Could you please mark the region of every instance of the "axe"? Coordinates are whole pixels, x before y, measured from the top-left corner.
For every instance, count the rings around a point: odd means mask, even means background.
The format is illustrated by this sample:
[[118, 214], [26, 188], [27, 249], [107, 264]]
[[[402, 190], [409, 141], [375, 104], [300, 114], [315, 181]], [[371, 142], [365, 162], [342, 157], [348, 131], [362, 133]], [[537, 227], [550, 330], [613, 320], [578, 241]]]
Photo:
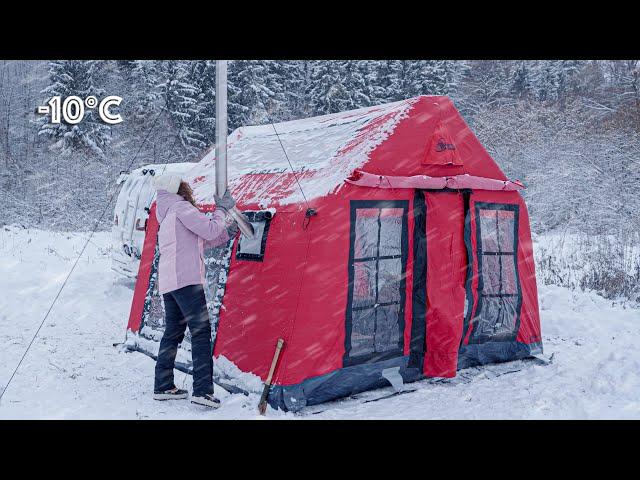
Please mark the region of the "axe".
[[258, 406], [258, 410], [261, 415], [265, 414], [267, 406], [267, 400], [272, 380], [276, 367], [280, 354], [284, 344], [284, 340], [280, 337], [277, 342], [276, 348], [272, 362], [265, 384]]

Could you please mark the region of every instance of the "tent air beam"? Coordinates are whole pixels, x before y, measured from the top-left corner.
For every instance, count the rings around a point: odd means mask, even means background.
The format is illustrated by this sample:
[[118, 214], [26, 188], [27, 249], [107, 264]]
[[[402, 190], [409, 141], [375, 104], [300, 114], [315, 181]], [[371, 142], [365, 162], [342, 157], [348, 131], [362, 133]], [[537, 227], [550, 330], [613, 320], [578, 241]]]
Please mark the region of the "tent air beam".
[[513, 191], [525, 188], [521, 181], [502, 180], [476, 176], [465, 174], [441, 177], [431, 177], [426, 175], [404, 176], [398, 176], [382, 175], [356, 170], [346, 181], [351, 184], [361, 186], [374, 188], [397, 189], [405, 188], [418, 189], [470, 189], [500, 191]]

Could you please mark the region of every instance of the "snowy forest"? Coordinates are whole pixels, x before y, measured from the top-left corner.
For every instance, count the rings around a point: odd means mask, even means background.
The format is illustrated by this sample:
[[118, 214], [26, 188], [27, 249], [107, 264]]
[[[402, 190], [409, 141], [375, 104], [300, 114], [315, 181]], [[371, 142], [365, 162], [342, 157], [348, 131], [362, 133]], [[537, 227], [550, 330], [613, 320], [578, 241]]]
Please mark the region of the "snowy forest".
[[[640, 61], [502, 60], [449, 61], [445, 60], [354, 60], [312, 61], [242, 60], [229, 62], [229, 128], [309, 117], [404, 99], [423, 94], [450, 96], [478, 137], [509, 178], [524, 181], [534, 234], [563, 231], [586, 235], [612, 234], [624, 239], [620, 261], [640, 279], [640, 265], [630, 265], [625, 248], [636, 245], [640, 221], [637, 188], [640, 183]], [[151, 163], [197, 161], [213, 143], [215, 120], [215, 62], [210, 60], [127, 61], [89, 61], [68, 60], [62, 61], [0, 61], [0, 223], [57, 230], [87, 230], [93, 227], [115, 189], [115, 181], [121, 171]], [[36, 108], [53, 96], [119, 95], [124, 99], [119, 109], [125, 121], [116, 125], [105, 124], [91, 111], [78, 125], [48, 124], [48, 116], [36, 114]], [[100, 220], [100, 229], [110, 228], [111, 210]], [[544, 278], [557, 276], [550, 258]]]
[[[240, 61], [229, 62], [229, 129], [336, 112], [428, 94], [451, 96], [471, 127], [509, 177], [523, 180], [536, 232], [566, 226], [599, 234], [628, 221], [638, 228], [638, 198], [633, 187], [640, 182], [640, 61], [452, 61], [434, 60], [404, 61]], [[215, 120], [215, 70], [213, 61], [67, 61], [44, 62], [28, 61], [3, 61], [0, 66], [0, 171], [3, 211], [2, 222], [73, 230], [90, 228], [118, 175], [136, 156], [132, 168], [149, 163], [197, 161], [213, 143]], [[79, 125], [49, 124], [47, 116], [37, 115], [34, 109], [53, 96], [119, 95], [124, 99], [120, 109], [125, 122], [110, 127], [90, 112]], [[109, 227], [110, 219], [105, 217], [102, 227]]]
[[[470, 246], [461, 229], [438, 231], [438, 222], [428, 223], [429, 262], [420, 250], [415, 219], [383, 223], [382, 210], [408, 211], [376, 204], [377, 220], [364, 214], [362, 242], [333, 227], [288, 235], [289, 218], [270, 229], [297, 246], [281, 243], [266, 263], [247, 262], [230, 276], [241, 242], [206, 251], [207, 292], [217, 278], [215, 294], [205, 297], [212, 322], [215, 392], [222, 405], [215, 411], [185, 401], [154, 401], [154, 360], [161, 347], [141, 332], [163, 315], [158, 268], [148, 270], [148, 257], [158, 261], [159, 246], [140, 262], [112, 224], [120, 174], [151, 163], [198, 162], [213, 145], [215, 133], [215, 60], [0, 60], [0, 419], [332, 419], [563, 419], [640, 419], [640, 196], [640, 60], [236, 60], [228, 63], [229, 128], [299, 119], [427, 95], [449, 95], [475, 134], [509, 179], [521, 181], [531, 225], [535, 274], [531, 268], [527, 230], [503, 237], [512, 214], [495, 216], [495, 231]], [[123, 102], [110, 110], [123, 116], [121, 124], [104, 123], [97, 108], [86, 108], [84, 121], [55, 123], [38, 109], [56, 97], [120, 96]], [[302, 144], [288, 150], [295, 168], [324, 155], [323, 136], [304, 126]], [[178, 351], [174, 387], [193, 392], [193, 358], [186, 344]], [[283, 397], [288, 389], [292, 405], [302, 399], [299, 413], [268, 408], [264, 417], [256, 409], [263, 391]], [[487, 351], [469, 334], [496, 311]], [[326, 379], [328, 388], [350, 396], [318, 405], [308, 401]], [[350, 337], [357, 343], [370, 342], [373, 351], [348, 364]], [[479, 351], [482, 365], [468, 367], [451, 356]], [[430, 364], [451, 362], [452, 378], [431, 376]], [[417, 353], [423, 374], [417, 380], [402, 378]], [[322, 318], [306, 314], [324, 301], [339, 307]], [[378, 348], [397, 330], [400, 349]], [[255, 163], [254, 151], [270, 153], [261, 145], [276, 145], [272, 137], [244, 155]], [[306, 161], [294, 158], [308, 143], [317, 146]], [[114, 267], [119, 253], [129, 267], [130, 278]], [[525, 352], [536, 358], [504, 358], [502, 352]], [[309, 255], [311, 240], [325, 243], [316, 255]], [[335, 253], [345, 264], [319, 265]], [[512, 225], [525, 225], [520, 205]], [[365, 327], [352, 327], [360, 309]], [[403, 243], [399, 248], [386, 245], [392, 236]], [[458, 310], [440, 307], [458, 298]], [[303, 263], [292, 256], [305, 247]], [[378, 256], [355, 256], [356, 248]], [[302, 218], [293, 216], [291, 226], [300, 225]], [[131, 318], [144, 328], [135, 333]], [[354, 127], [339, 138], [353, 138]], [[462, 225], [460, 211], [450, 217]], [[365, 266], [356, 277], [356, 261]], [[412, 268], [423, 260], [428, 269]]]

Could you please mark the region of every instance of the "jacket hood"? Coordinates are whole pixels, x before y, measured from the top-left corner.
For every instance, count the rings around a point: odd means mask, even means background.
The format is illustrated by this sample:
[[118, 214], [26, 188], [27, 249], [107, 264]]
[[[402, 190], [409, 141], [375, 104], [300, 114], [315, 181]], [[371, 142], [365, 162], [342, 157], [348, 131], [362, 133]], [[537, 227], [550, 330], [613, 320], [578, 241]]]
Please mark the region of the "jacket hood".
[[159, 222], [162, 222], [166, 216], [168, 210], [174, 203], [182, 201], [186, 201], [183, 197], [177, 194], [169, 192], [165, 190], [158, 190], [156, 198], [156, 212]]

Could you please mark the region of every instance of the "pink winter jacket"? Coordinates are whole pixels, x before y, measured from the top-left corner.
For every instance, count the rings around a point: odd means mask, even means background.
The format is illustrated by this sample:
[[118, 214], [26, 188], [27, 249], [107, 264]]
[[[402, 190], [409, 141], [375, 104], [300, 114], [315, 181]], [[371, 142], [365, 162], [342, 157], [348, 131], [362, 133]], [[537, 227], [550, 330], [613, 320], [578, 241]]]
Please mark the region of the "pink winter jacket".
[[189, 285], [204, 284], [204, 270], [203, 251], [205, 247], [212, 247], [220, 245], [228, 241], [229, 237], [227, 226], [234, 221], [223, 209], [217, 209], [210, 218], [180, 196], [163, 190], [158, 190], [156, 201], [156, 214], [160, 227], [158, 235], [158, 242], [160, 254], [158, 270], [158, 285], [160, 294], [167, 293]]

